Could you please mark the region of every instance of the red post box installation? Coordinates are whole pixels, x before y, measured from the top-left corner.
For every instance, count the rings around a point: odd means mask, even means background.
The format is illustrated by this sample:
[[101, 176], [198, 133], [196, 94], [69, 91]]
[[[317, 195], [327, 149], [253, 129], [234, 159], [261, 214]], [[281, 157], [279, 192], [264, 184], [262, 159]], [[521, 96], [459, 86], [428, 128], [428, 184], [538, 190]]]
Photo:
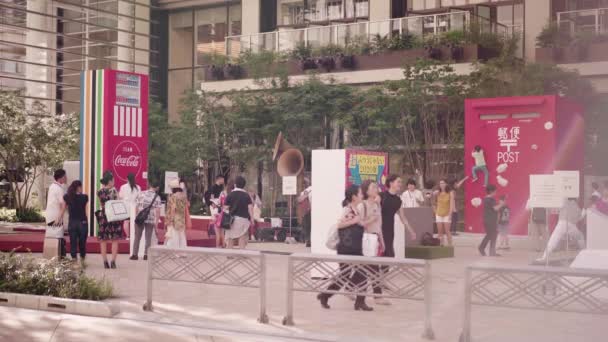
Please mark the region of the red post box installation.
[[554, 96], [530, 96], [501, 98], [469, 99], [465, 100], [465, 172], [470, 178], [465, 185], [465, 231], [483, 233], [483, 205], [475, 206], [485, 195], [483, 171], [478, 169], [476, 173], [477, 181], [473, 182], [472, 170], [476, 163], [472, 153], [476, 145], [482, 148], [489, 176], [489, 183], [497, 186], [499, 196], [504, 195], [511, 210], [510, 221], [510, 234], [526, 235], [529, 212], [525, 208], [529, 195], [529, 174], [550, 174], [557, 170], [577, 170], [582, 172], [584, 165], [584, 129], [583, 108], [570, 100]]
[[96, 234], [96, 224], [94, 212], [101, 208], [96, 194], [100, 187], [100, 181], [104, 171], [111, 171], [114, 176], [115, 186], [118, 190], [122, 184], [126, 184], [128, 173], [135, 173], [137, 183], [143, 189], [147, 188], [148, 126], [148, 76], [134, 73], [106, 69], [84, 71], [81, 75], [80, 177], [83, 183], [83, 192], [89, 195], [90, 200], [88, 209], [89, 227], [91, 235]]

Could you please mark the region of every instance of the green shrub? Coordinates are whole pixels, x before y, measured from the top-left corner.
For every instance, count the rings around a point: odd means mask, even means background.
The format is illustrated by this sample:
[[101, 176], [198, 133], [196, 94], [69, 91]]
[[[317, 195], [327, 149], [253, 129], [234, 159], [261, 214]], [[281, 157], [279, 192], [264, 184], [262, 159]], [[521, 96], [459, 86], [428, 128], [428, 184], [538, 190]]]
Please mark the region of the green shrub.
[[0, 222], [15, 222], [17, 221], [16, 210], [12, 209], [4, 208], [0, 208]]
[[312, 56], [314, 57], [318, 57], [335, 56], [339, 54], [344, 53], [344, 49], [340, 46], [333, 44], [329, 44], [312, 50]]
[[303, 42], [299, 42], [294, 49], [290, 51], [289, 56], [290, 58], [298, 60], [302, 60], [308, 58], [310, 58], [312, 54], [312, 48], [308, 45], [307, 45]]
[[372, 50], [372, 45], [370, 41], [367, 36], [363, 35], [357, 35], [359, 36], [349, 37], [346, 41], [344, 49], [344, 54], [349, 55], [366, 55], [371, 54]]
[[542, 30], [536, 38], [536, 43], [537, 47], [544, 48], [549, 48], [562, 47], [568, 43], [569, 39], [568, 35], [561, 31], [557, 23], [553, 22], [549, 22]]
[[19, 222], [44, 222], [45, 220], [44, 216], [42, 215], [38, 209], [32, 208], [26, 208], [24, 209], [20, 209], [16, 210], [16, 221]]
[[106, 279], [100, 280], [87, 276], [82, 269], [77, 269], [71, 261], [48, 260], [36, 259], [30, 254], [23, 254], [9, 253], [0, 253], [0, 292], [7, 292], [58, 297], [65, 298], [93, 300], [103, 300], [113, 296], [113, 287]]

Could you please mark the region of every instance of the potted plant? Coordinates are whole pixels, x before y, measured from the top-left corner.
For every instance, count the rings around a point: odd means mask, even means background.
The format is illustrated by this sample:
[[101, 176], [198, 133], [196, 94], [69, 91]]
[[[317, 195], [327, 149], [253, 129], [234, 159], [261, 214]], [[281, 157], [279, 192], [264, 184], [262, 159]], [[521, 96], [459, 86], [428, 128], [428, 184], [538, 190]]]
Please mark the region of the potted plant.
[[223, 66], [214, 65], [210, 65], [209, 68], [209, 70], [211, 74], [212, 79], [217, 80], [223, 80], [224, 78], [224, 70]]
[[330, 56], [322, 56], [324, 57], [319, 57], [316, 62], [317, 62], [318, 66], [323, 69], [327, 72], [329, 72], [335, 69], [336, 65], [334, 57]]
[[355, 69], [356, 65], [355, 55], [349, 54], [351, 55], [339, 54], [338, 59], [340, 63], [340, 67], [344, 69], [348, 69], [351, 70]]
[[537, 50], [537, 60], [543, 61], [561, 61], [563, 56], [563, 47], [569, 39], [567, 35], [560, 30], [556, 22], [549, 22], [542, 30], [536, 38], [536, 47], [542, 50]]
[[239, 79], [242, 78], [243, 74], [243, 69], [240, 65], [228, 63], [224, 67], [224, 73], [227, 78], [235, 79]]
[[428, 58], [436, 60], [440, 60], [442, 57], [442, 53], [439, 42], [435, 36], [431, 36], [425, 40], [424, 47], [425, 50]]
[[464, 59], [464, 51], [465, 33], [462, 31], [451, 31], [445, 33], [442, 37], [443, 44], [447, 47], [452, 60], [459, 61]]

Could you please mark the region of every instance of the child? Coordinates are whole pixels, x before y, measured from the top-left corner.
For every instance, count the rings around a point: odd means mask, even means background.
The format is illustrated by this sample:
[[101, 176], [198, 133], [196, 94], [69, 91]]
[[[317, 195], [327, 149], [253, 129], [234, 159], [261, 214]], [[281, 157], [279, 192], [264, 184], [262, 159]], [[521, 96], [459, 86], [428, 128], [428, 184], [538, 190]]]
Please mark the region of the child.
[[477, 171], [482, 171], [484, 174], [484, 187], [488, 187], [489, 176], [489, 172], [486, 163], [483, 150], [480, 145], [475, 145], [473, 153], [472, 151], [472, 156], [475, 160], [475, 164], [472, 169], [472, 175], [473, 179], [472, 180], [473, 182], [477, 181]]
[[[498, 230], [500, 239], [499, 241], [499, 245], [498, 249], [510, 250], [509, 241], [509, 228], [510, 208], [506, 204], [499, 210], [498, 219]], [[505, 203], [506, 196], [501, 196], [501, 202]]]
[[501, 200], [497, 203], [495, 198], [496, 192], [496, 187], [493, 185], [487, 185], [486, 190], [487, 195], [483, 200], [483, 220], [486, 234], [478, 248], [479, 251], [482, 256], [486, 256], [485, 249], [488, 243], [490, 243], [490, 256], [501, 256], [496, 253], [497, 227], [499, 210], [504, 206], [504, 202]]

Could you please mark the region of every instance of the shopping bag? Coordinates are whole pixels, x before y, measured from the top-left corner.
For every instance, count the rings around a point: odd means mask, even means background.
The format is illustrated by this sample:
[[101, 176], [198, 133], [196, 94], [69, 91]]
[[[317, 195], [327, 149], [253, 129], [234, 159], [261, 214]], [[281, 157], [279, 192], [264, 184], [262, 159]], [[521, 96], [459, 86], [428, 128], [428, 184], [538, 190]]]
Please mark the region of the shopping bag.
[[373, 257], [378, 256], [379, 244], [378, 235], [376, 234], [368, 233], [364, 233], [363, 237], [362, 244], [363, 255], [366, 256]]
[[126, 220], [130, 218], [129, 208], [124, 200], [111, 200], [106, 202], [104, 206], [106, 218], [108, 222], [113, 222], [122, 221]]
[[340, 241], [339, 236], [338, 229], [336, 223], [329, 228], [328, 235], [326, 242], [326, 247], [329, 249], [333, 250], [337, 250], [337, 247]]

